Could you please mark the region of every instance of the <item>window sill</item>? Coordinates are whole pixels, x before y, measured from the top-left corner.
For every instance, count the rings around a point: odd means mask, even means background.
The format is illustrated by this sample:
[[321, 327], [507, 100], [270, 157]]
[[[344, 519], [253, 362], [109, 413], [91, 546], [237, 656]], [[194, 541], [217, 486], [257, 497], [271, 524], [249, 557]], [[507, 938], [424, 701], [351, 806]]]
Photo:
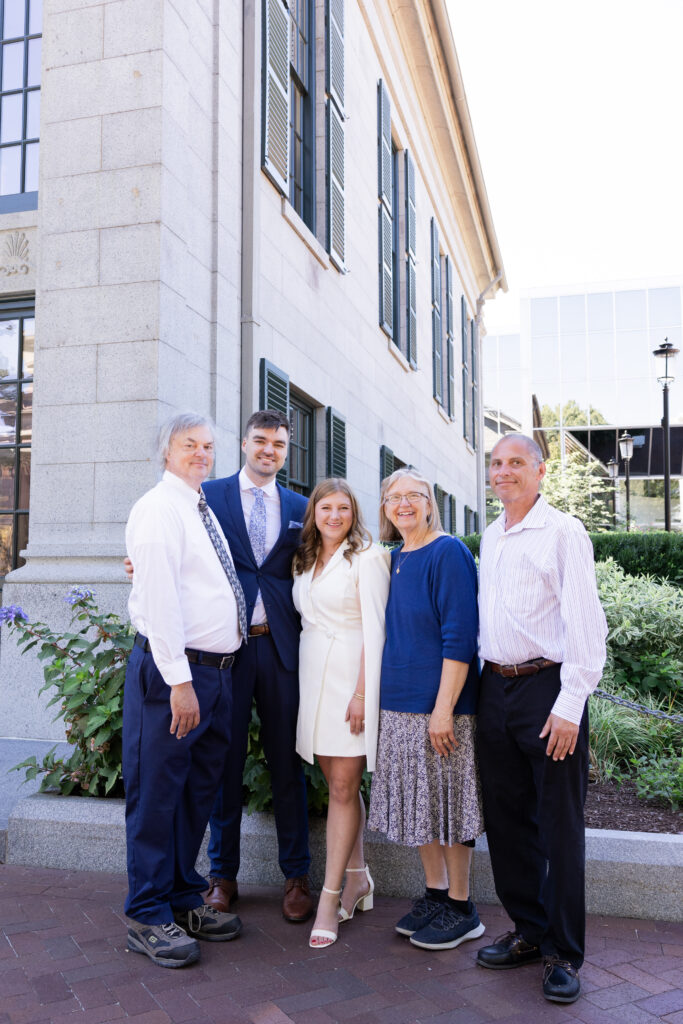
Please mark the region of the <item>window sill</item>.
[[447, 413], [442, 405], [435, 396], [433, 400], [437, 408], [438, 412], [447, 424], [452, 425], [454, 421]]
[[318, 261], [324, 269], [328, 269], [330, 265], [330, 259], [328, 254], [304, 222], [299, 216], [285, 197], [281, 197], [282, 211], [282, 215], [287, 222], [301, 239], [309, 250]]
[[14, 213], [32, 210], [37, 210], [38, 204], [38, 191], [23, 193], [0, 196], [0, 214]]
[[387, 343], [389, 351], [405, 372], [409, 372], [413, 369], [408, 361], [393, 340], [387, 336]]

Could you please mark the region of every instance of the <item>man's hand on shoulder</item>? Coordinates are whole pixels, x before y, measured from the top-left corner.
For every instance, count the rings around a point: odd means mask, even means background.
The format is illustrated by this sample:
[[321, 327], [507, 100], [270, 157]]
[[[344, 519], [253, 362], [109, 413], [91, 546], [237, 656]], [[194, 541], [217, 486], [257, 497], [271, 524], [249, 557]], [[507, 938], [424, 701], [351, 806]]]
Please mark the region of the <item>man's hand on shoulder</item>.
[[546, 752], [547, 756], [552, 756], [554, 761], [564, 760], [567, 753], [573, 754], [575, 749], [579, 730], [578, 725], [551, 713], [548, 717], [542, 730], [539, 735], [541, 739], [549, 736]]
[[170, 705], [172, 713], [172, 721], [170, 729], [171, 734], [175, 733], [178, 740], [182, 739], [200, 723], [200, 713], [198, 701], [191, 681], [176, 685], [171, 686]]

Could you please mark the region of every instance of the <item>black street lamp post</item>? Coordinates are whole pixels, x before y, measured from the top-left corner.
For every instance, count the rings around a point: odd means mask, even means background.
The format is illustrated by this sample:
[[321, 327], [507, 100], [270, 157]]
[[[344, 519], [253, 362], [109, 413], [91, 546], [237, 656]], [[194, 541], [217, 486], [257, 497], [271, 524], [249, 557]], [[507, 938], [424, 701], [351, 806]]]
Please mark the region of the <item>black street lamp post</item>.
[[671, 531], [671, 493], [670, 448], [669, 397], [669, 388], [675, 379], [670, 373], [669, 366], [679, 351], [665, 338], [664, 342], [653, 352], [653, 356], [664, 360], [664, 371], [662, 376], [658, 376], [658, 382], [662, 385], [663, 397], [663, 417], [661, 422], [663, 430], [664, 474], [665, 531]]
[[627, 532], [630, 532], [630, 461], [633, 455], [633, 438], [626, 430], [618, 440], [621, 457], [624, 461], [625, 465], [626, 505], [626, 526]]
[[612, 484], [612, 509], [613, 527], [616, 528], [616, 491], [619, 469], [618, 461], [613, 457], [608, 460], [606, 465]]

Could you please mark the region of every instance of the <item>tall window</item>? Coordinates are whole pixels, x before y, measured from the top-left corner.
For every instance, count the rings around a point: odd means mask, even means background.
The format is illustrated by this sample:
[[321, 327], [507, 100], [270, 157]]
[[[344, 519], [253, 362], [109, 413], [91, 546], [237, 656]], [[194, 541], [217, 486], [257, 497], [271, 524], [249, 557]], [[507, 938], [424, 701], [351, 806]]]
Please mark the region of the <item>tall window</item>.
[[287, 486], [298, 493], [308, 496], [314, 485], [314, 409], [290, 390], [289, 415], [291, 426]]
[[290, 203], [309, 228], [314, 229], [314, 201], [313, 193], [314, 171], [313, 165], [314, 139], [313, 78], [312, 70], [313, 12], [311, 0], [292, 0], [290, 8], [292, 38], [293, 42], [290, 54]]
[[32, 424], [34, 342], [33, 309], [15, 302], [0, 304], [0, 578], [24, 562], [18, 553], [27, 546]]
[[40, 99], [42, 0], [0, 0], [0, 26], [2, 31], [0, 50], [0, 213], [37, 208]]

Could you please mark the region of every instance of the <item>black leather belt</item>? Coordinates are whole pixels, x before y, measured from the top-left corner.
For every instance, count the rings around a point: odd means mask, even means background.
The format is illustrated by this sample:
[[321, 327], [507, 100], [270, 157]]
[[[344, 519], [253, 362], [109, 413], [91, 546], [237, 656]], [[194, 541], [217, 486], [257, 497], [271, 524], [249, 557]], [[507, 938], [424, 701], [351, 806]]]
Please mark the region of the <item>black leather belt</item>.
[[506, 678], [513, 678], [519, 676], [526, 676], [536, 674], [543, 669], [555, 666], [560, 664], [545, 658], [536, 658], [522, 663], [501, 665], [488, 661], [486, 662], [492, 670], [494, 672]]
[[[184, 652], [189, 662], [222, 669], [229, 668], [234, 662], [235, 658], [234, 654], [228, 654], [224, 655], [212, 652], [207, 652], [186, 648]], [[151, 654], [151, 650], [148, 639], [138, 632], [135, 637], [135, 644], [146, 652]]]

